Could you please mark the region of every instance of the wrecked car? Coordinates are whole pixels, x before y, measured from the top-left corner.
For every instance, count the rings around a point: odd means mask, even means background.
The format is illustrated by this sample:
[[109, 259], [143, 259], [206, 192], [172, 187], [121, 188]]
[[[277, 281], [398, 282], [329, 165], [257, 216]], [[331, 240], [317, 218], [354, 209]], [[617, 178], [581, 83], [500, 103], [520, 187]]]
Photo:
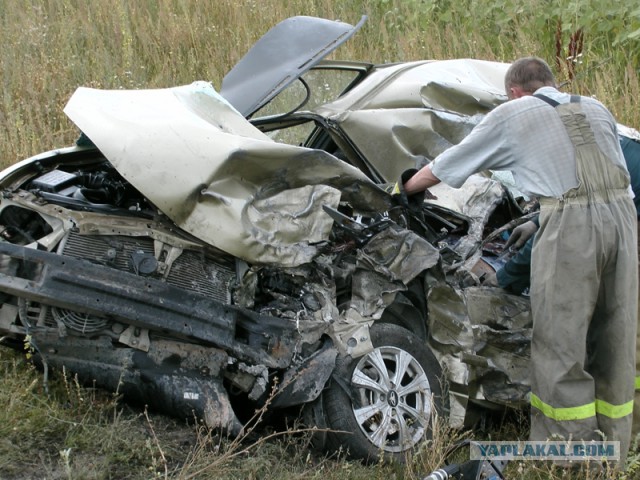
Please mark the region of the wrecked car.
[[384, 65], [321, 60], [361, 28], [364, 18], [356, 25], [308, 17], [292, 17], [270, 30], [225, 78], [218, 92], [207, 82], [157, 90], [103, 90], [78, 88], [64, 111], [83, 134], [76, 145], [40, 154], [15, 164], [0, 174], [0, 293], [0, 330], [4, 344], [20, 349], [26, 344], [43, 368], [64, 368], [83, 379], [174, 415], [203, 418], [207, 425], [238, 435], [256, 408], [303, 408], [306, 421], [319, 428], [318, 445], [348, 450], [354, 457], [370, 459], [382, 454], [399, 459], [429, 435], [431, 417], [437, 412], [457, 427], [469, 423], [473, 405], [496, 408], [525, 406], [531, 320], [528, 298], [481, 286], [481, 278], [507, 260], [499, 253], [508, 230], [530, 217], [528, 204], [490, 174], [473, 176], [460, 190], [439, 186], [431, 191], [438, 197], [413, 210], [399, 204], [383, 189], [407, 169], [421, 166], [464, 137], [491, 108], [506, 100], [502, 80], [508, 64], [472, 60], [426, 61]]

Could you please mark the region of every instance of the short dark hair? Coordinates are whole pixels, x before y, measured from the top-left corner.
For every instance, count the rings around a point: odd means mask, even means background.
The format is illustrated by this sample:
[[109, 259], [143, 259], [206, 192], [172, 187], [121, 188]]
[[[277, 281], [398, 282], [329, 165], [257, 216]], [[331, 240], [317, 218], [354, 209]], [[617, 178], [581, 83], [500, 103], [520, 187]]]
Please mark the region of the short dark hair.
[[517, 86], [530, 93], [534, 92], [539, 88], [545, 86], [556, 86], [555, 78], [548, 64], [543, 59], [536, 57], [526, 57], [516, 60], [509, 68], [505, 76], [505, 88], [507, 93], [511, 87]]

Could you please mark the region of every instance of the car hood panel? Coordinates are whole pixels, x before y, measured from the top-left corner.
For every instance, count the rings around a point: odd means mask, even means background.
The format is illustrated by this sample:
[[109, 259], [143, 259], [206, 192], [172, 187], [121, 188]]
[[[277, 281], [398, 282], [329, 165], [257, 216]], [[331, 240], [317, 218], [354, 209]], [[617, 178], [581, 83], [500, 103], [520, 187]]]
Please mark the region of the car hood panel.
[[67, 104], [65, 112], [103, 153], [120, 173], [180, 227], [204, 241], [249, 262], [291, 266], [307, 262], [318, 252], [315, 244], [328, 238], [333, 221], [322, 209], [322, 205], [336, 207], [342, 196], [367, 210], [388, 208], [388, 196], [356, 169], [325, 152], [276, 143], [257, 130], [206, 82], [197, 82], [190, 85], [167, 89], [130, 91], [122, 90], [111, 91], [79, 88]]

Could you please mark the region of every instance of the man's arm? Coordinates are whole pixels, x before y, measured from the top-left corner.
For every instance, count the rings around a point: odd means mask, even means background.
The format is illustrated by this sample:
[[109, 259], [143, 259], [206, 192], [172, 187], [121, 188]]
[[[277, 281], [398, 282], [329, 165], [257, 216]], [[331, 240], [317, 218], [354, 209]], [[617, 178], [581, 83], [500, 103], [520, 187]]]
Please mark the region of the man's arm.
[[504, 267], [496, 272], [496, 278], [498, 286], [511, 292], [517, 294], [522, 294], [526, 289], [530, 287], [531, 263], [531, 255], [534, 238], [533, 236], [526, 241], [524, 245], [504, 266]]
[[[490, 168], [499, 169], [511, 169], [512, 154], [505, 124], [504, 110], [505, 104], [488, 113], [482, 120], [460, 143], [449, 148], [436, 157], [431, 163], [425, 166], [410, 179], [405, 182], [405, 189], [407, 194], [423, 191], [443, 181], [449, 185], [456, 188], [460, 187], [471, 174]], [[434, 168], [439, 172], [437, 177], [433, 172]]]
[[411, 194], [423, 191], [441, 182], [433, 173], [431, 169], [431, 163], [423, 167], [404, 184], [404, 188], [407, 194]]

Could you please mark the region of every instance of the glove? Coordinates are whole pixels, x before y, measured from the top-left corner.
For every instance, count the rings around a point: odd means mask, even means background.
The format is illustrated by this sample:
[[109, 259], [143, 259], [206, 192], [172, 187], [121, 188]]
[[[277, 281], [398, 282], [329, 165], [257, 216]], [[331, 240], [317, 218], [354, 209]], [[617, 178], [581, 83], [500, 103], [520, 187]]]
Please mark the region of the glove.
[[531, 237], [535, 234], [538, 229], [538, 227], [534, 222], [530, 220], [516, 227], [511, 234], [509, 238], [505, 244], [505, 249], [512, 245], [517, 249], [521, 248], [527, 241]]
[[405, 183], [418, 172], [418, 169], [414, 168], [403, 171], [399, 179], [388, 192], [392, 195], [393, 200], [399, 205], [412, 211], [417, 212], [421, 212], [422, 208], [427, 192], [425, 191], [418, 192], [408, 195], [407, 194], [404, 188]]

